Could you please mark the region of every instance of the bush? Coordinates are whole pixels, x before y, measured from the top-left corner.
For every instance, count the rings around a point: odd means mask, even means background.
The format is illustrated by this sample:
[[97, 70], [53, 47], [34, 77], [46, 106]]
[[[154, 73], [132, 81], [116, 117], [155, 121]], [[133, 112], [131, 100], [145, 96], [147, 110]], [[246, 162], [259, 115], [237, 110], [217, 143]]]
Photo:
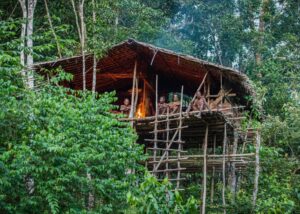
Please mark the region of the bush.
[[21, 95], [21, 99], [9, 98], [11, 105], [7, 106], [1, 117], [2, 119], [1, 128], [10, 135], [1, 134], [0, 175], [0, 213], [40, 213], [83, 212], [87, 210], [89, 196], [93, 198], [94, 202], [90, 208], [93, 211], [104, 213], [125, 209], [126, 203], [126, 194], [136, 179], [134, 174], [128, 174], [129, 169], [139, 170], [139, 166], [135, 163], [142, 158], [142, 150], [140, 146], [134, 143], [137, 137], [129, 124], [118, 121], [117, 116], [109, 112], [113, 107], [112, 103], [115, 99], [112, 93], [99, 94], [97, 100], [91, 92], [82, 93], [59, 87], [54, 87], [47, 85], [37, 92], [27, 91]]

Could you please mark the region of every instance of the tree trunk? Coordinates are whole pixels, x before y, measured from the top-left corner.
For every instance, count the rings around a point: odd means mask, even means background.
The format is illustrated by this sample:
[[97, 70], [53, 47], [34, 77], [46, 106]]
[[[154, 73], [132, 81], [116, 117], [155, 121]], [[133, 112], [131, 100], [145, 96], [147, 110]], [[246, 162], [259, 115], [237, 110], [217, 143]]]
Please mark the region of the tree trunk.
[[[21, 42], [22, 40], [21, 46], [22, 48], [20, 54], [20, 62], [23, 67], [26, 65], [26, 60], [25, 56], [24, 49], [26, 45], [26, 37], [27, 19], [27, 11], [26, 0], [19, 0], [20, 5], [21, 5], [23, 16], [23, 20], [21, 28]], [[23, 69], [22, 72], [23, 77], [27, 76], [26, 75], [26, 73]]]
[[[78, 14], [77, 15], [77, 12], [74, 0], [71, 0], [71, 2], [73, 10], [75, 17], [76, 24], [79, 38], [81, 46], [82, 60], [82, 73], [83, 83], [82, 81], [83, 86], [82, 89], [85, 90], [86, 90], [86, 71], [85, 54], [85, 37], [86, 33], [85, 32], [84, 13], [84, 0], [83, 0], [80, 2], [79, 3], [78, 10]], [[79, 18], [78, 20], [78, 15], [79, 14]], [[80, 19], [80, 22], [79, 24], [79, 20]]]
[[[26, 65], [28, 69], [33, 65], [33, 54], [32, 56], [33, 48], [33, 40], [32, 38], [33, 34], [33, 30], [34, 12], [37, 1], [38, 0], [28, 0], [28, 8], [27, 6], [28, 11], [28, 15], [27, 34], [27, 47], [29, 50], [29, 52], [27, 56], [27, 63]], [[31, 90], [34, 86], [34, 77], [32, 71], [29, 71], [28, 76], [28, 85]]]
[[71, 2], [73, 10], [75, 16], [75, 20], [77, 28], [79, 39], [81, 43], [81, 31], [79, 23], [78, 16], [74, 0], [71, 0]]
[[83, 87], [83, 91], [87, 90], [86, 89], [86, 70], [85, 53], [85, 34], [86, 36], [85, 30], [84, 13], [84, 0], [82, 0], [82, 1], [79, 5], [79, 15], [80, 19], [81, 33], [81, 42], [82, 60], [82, 69]]
[[96, 75], [97, 69], [96, 71], [97, 66], [97, 62], [95, 46], [96, 40], [95, 42], [96, 37], [95, 39], [95, 33], [96, 17], [95, 4], [95, 0], [92, 0], [93, 10], [93, 36], [92, 34], [93, 38], [93, 46], [94, 50], [93, 59], [93, 73], [92, 88], [92, 92], [95, 93], [96, 89]]
[[[265, 25], [264, 18], [266, 11], [266, 6], [268, 5], [269, 1], [270, 0], [262, 0], [260, 12], [259, 19], [258, 33], [259, 31], [258, 45], [259, 47], [257, 49], [261, 48], [263, 45], [263, 39], [264, 35], [263, 35], [265, 31]], [[256, 64], [259, 65], [262, 63], [262, 59], [261, 52], [260, 50], [257, 50], [255, 56]], [[260, 72], [258, 75], [261, 76]]]
[[54, 29], [52, 21], [49, 10], [47, 2], [47, 0], [44, 0], [45, 7], [48, 20], [50, 28], [51, 28], [51, 31], [55, 40], [56, 44], [59, 57], [60, 58], [62, 58], [62, 55], [60, 47], [59, 41]]
[[[92, 185], [90, 185], [90, 190], [88, 196], [88, 210], [92, 210], [94, 206], [95, 199], [94, 195], [92, 191]], [[87, 173], [87, 179], [91, 182], [92, 182], [92, 178], [90, 173]]]

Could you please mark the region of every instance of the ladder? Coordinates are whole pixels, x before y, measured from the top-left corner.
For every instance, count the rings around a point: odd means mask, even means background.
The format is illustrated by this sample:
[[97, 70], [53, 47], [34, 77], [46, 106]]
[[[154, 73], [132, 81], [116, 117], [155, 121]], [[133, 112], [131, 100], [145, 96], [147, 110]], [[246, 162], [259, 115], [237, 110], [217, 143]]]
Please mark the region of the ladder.
[[180, 185], [180, 181], [185, 180], [181, 176], [181, 172], [187, 168], [182, 168], [181, 161], [188, 159], [181, 155], [185, 152], [183, 149], [183, 144], [185, 143], [182, 139], [182, 130], [188, 127], [183, 125], [182, 108], [183, 87], [181, 93], [180, 111], [179, 114], [170, 114], [168, 108], [167, 111], [166, 117], [158, 118], [158, 115], [156, 113], [155, 120], [150, 124], [153, 124], [154, 130], [149, 133], [153, 135], [153, 139], [144, 139], [151, 146], [146, 149], [152, 151], [152, 157], [150, 157], [146, 163], [152, 174], [158, 178], [158, 180], [162, 180], [166, 177], [170, 181], [176, 183], [176, 189], [179, 189]]

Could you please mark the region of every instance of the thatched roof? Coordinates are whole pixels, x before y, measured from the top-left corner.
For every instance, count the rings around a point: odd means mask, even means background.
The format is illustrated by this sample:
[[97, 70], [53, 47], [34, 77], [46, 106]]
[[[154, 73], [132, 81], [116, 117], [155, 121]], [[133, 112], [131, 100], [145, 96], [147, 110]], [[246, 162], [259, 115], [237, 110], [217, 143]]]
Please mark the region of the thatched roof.
[[[253, 95], [254, 91], [246, 75], [233, 69], [201, 60], [191, 56], [177, 53], [145, 43], [130, 39], [112, 47], [103, 58], [98, 60], [97, 69], [99, 71], [97, 75], [97, 87], [98, 91], [113, 90], [117, 90], [131, 84], [134, 63], [136, 59], [142, 62], [138, 69], [139, 71], [144, 70], [154, 72], [168, 81], [176, 82], [185, 85], [186, 89], [192, 92], [196, 89], [203, 78], [206, 72], [208, 72], [213, 81], [220, 82], [221, 74], [223, 77], [223, 82], [230, 85], [238, 94], [238, 96], [243, 97], [246, 95]], [[40, 68], [54, 68], [60, 66], [66, 71], [74, 74], [74, 80], [72, 84], [73, 89], [82, 89], [82, 56], [77, 56], [68, 58], [60, 59], [55, 61], [39, 63], [34, 65], [35, 70], [40, 70]], [[87, 81], [87, 88], [91, 88], [92, 82], [92, 65], [93, 59], [92, 55], [87, 55], [86, 59]]]

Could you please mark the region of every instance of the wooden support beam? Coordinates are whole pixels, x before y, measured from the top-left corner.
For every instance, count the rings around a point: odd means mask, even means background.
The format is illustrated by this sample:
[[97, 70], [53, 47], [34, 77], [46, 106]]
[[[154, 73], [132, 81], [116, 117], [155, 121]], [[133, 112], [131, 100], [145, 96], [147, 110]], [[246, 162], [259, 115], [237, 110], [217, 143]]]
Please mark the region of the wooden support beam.
[[187, 151], [180, 150], [176, 149], [172, 149], [160, 148], [155, 148], [157, 149], [152, 148], [148, 148], [148, 150], [153, 150], [168, 151], [179, 152], [183, 153], [187, 153]]
[[186, 168], [173, 168], [175, 169], [171, 169], [165, 170], [167, 169], [160, 170], [156, 169], [156, 170], [151, 171], [152, 173], [163, 172], [173, 172], [186, 170]]
[[[212, 173], [211, 188], [210, 202], [211, 206], [213, 204], [214, 194], [214, 189], [215, 179], [214, 181], [215, 177], [215, 166], [213, 166]], [[216, 134], [214, 134], [213, 143], [213, 155], [215, 155], [216, 149]]]
[[[140, 122], [147, 121], [151, 121], [155, 119], [155, 116], [148, 116], [150, 117], [140, 118], [121, 118], [118, 120], [123, 121], [130, 121], [132, 120]], [[202, 110], [202, 114], [205, 113], [219, 112], [222, 113], [222, 111], [226, 110], [237, 109], [241, 109], [245, 107], [246, 106], [236, 106], [238, 107], [233, 107], [220, 109], [214, 108], [216, 109], [206, 110]], [[191, 111], [189, 112], [183, 112], [182, 115], [184, 117], [188, 117], [190, 116], [197, 115], [201, 112], [199, 111]], [[176, 114], [170, 114], [170, 119], [179, 116], [179, 113], [174, 113]], [[158, 119], [166, 118], [166, 115], [158, 115]], [[227, 115], [223, 113], [223, 115], [224, 115], [226, 116]]]
[[257, 130], [256, 137], [256, 147], [255, 164], [255, 176], [254, 181], [253, 198], [252, 200], [253, 210], [255, 210], [257, 197], [258, 189], [259, 178], [260, 170], [260, 162], [259, 153], [261, 140], [260, 135], [260, 134]]
[[[182, 178], [178, 179], [177, 178], [173, 179], [169, 179], [168, 177], [168, 181], [176, 181], [180, 180], [178, 181], [186, 180], [186, 178]], [[159, 181], [163, 181], [165, 179], [156, 179]], [[182, 188], [182, 190], [183, 190], [183, 189]]]
[[[161, 163], [165, 163], [176, 162], [183, 160], [187, 160], [189, 158], [185, 157], [181, 157], [181, 158], [172, 159], [168, 159], [161, 161]], [[157, 163], [160, 161], [150, 161], [147, 163]]]
[[223, 213], [226, 214], [226, 201], [225, 196], [226, 180], [226, 173], [225, 175], [226, 168], [225, 170], [226, 164], [225, 166], [226, 162], [226, 158], [225, 160], [226, 153], [227, 137], [227, 125], [225, 122], [224, 126], [224, 130], [223, 145], [223, 153], [222, 170], [222, 197], [223, 209]]
[[[176, 136], [177, 136], [179, 129], [177, 129], [172, 138], [170, 141], [170, 142], [166, 149], [170, 149], [172, 145], [172, 144], [174, 141]], [[157, 170], [161, 163], [160, 163], [165, 157], [166, 153], [165, 153], [161, 156], [160, 161], [159, 163], [158, 163], [156, 167], [154, 167], [154, 171]]]
[[[156, 123], [154, 125], [154, 149], [157, 149], [157, 134], [158, 122], [157, 124], [158, 118], [158, 77], [156, 74], [156, 78], [155, 93], [155, 121]], [[153, 154], [153, 158], [155, 162], [156, 160], [157, 150], [154, 150]], [[154, 172], [158, 169], [157, 168], [156, 164], [153, 165], [154, 170], [153, 174], [156, 175], [156, 172]]]
[[131, 96], [131, 108], [129, 116], [129, 118], [133, 118], [134, 116], [134, 110], [135, 94], [135, 90], [136, 86], [135, 88], [136, 81], [137, 65], [137, 60], [135, 60], [134, 68], [133, 73], [132, 89]]
[[206, 199], [207, 189], [206, 185], [207, 181], [207, 154], [208, 136], [208, 130], [209, 128], [207, 124], [206, 127], [204, 142], [203, 157], [203, 183], [202, 200], [202, 206], [201, 213], [203, 214], [207, 213], [205, 211], [206, 203]]
[[135, 117], [137, 107], [138, 97], [138, 92], [139, 78], [136, 78], [135, 91], [134, 107], [133, 109], [135, 110], [133, 110], [133, 114]]
[[[236, 167], [234, 162], [233, 161], [232, 165], [229, 178], [231, 187], [231, 191], [233, 196], [232, 199], [233, 197], [233, 201], [234, 203], [236, 192]], [[238, 134], [235, 129], [234, 134], [234, 138], [232, 152], [231, 154], [235, 155], [237, 153], [238, 141]]]
[[[165, 167], [168, 171], [169, 168], [169, 153], [170, 149], [166, 149], [165, 148], [166, 155], [166, 159], [167, 161]], [[169, 113], [169, 108], [167, 108], [167, 116], [166, 121], [167, 119], [166, 124], [167, 122], [166, 126], [166, 130], [167, 129], [169, 130], [170, 128]], [[167, 135], [166, 138], [167, 143], [166, 144], [166, 148], [167, 148], [169, 143], [168, 144], [170, 132], [168, 131], [166, 135]], [[170, 173], [168, 172], [166, 172], [166, 177], [169, 178], [170, 178]]]
[[[183, 94], [184, 86], [182, 86], [181, 89], [180, 107], [179, 118], [179, 127], [178, 125], [179, 130], [178, 137], [178, 141], [181, 141], [181, 134], [182, 128], [184, 128], [182, 125], [182, 115], [183, 99]], [[179, 152], [177, 152], [177, 159], [178, 159], [177, 163], [177, 167], [180, 168], [181, 166], [180, 160], [181, 158], [181, 153]], [[179, 171], [177, 171], [177, 180], [178, 178], [176, 188], [179, 189], [180, 182], [179, 178], [180, 179], [181, 172]], [[182, 150], [182, 144], [178, 144], [178, 150]], [[186, 128], [188, 127], [184, 127]]]
[[[159, 143], [169, 143], [170, 141], [158, 139], [154, 140], [156, 139], [144, 139], [144, 141], [151, 142], [157, 141], [155, 142]], [[174, 143], [185, 143], [185, 141], [173, 140], [175, 141], [171, 141]]]
[[159, 129], [154, 131], [148, 132], [151, 133], [158, 133], [172, 131], [184, 129], [189, 127], [187, 126], [183, 126], [181, 127], [174, 128], [164, 129]]
[[207, 71], [203, 79], [194, 95], [190, 103], [189, 104], [189, 105], [186, 111], [187, 113], [191, 110], [192, 104], [196, 97], [197, 92], [200, 91], [203, 85], [208, 74], [208, 73]]

